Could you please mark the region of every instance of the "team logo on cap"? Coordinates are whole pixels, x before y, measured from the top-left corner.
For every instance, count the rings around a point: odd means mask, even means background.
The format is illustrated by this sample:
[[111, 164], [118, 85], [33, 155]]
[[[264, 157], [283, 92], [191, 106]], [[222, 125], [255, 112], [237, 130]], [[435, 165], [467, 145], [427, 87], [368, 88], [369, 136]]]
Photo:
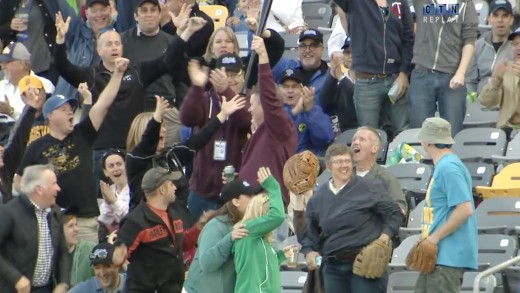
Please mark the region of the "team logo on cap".
[[2, 54], [10, 54], [10, 48], [8, 45], [7, 48], [6, 46], [2, 52]]
[[499, 0], [495, 1], [496, 6], [497, 5], [502, 4], [506, 4], [507, 1], [502, 0]]
[[287, 69], [285, 73], [286, 75], [287, 76], [291, 76], [295, 73], [294, 72], [292, 69], [288, 69], [288, 71]]
[[224, 57], [222, 60], [222, 64], [233, 64], [237, 63], [236, 58], [234, 57]]
[[316, 31], [314, 30], [306, 30], [303, 34], [303, 35], [307, 35], [311, 34], [313, 35], [317, 35]]
[[61, 95], [56, 95], [57, 98], [58, 96], [58, 98], [63, 100], [66, 99], [65, 96]]
[[249, 187], [250, 185], [248, 182], [244, 181], [243, 180], [243, 184], [245, 187]]

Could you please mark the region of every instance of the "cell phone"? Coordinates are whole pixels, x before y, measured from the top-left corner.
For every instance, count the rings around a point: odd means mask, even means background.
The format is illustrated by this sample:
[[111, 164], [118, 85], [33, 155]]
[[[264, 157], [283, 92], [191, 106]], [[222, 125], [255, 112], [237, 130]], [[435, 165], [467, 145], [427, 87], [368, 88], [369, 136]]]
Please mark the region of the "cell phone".
[[315, 261], [316, 266], [319, 266], [317, 267], [321, 266], [322, 260], [322, 256], [316, 256]]

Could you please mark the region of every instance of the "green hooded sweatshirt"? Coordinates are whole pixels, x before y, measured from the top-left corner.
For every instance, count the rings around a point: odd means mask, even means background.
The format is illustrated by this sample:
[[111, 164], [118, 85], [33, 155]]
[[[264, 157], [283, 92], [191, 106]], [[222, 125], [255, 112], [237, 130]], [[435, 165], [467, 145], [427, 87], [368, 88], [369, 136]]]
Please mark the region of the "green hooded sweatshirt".
[[246, 220], [245, 224], [248, 234], [245, 238], [235, 241], [232, 249], [234, 257], [235, 269], [237, 276], [235, 288], [235, 293], [280, 293], [280, 280], [279, 267], [280, 263], [284, 258], [283, 253], [275, 251], [270, 243], [266, 241], [263, 237], [281, 225], [285, 219], [283, 203], [279, 184], [273, 176], [269, 176], [261, 185], [269, 193], [269, 208], [267, 214], [255, 219]]

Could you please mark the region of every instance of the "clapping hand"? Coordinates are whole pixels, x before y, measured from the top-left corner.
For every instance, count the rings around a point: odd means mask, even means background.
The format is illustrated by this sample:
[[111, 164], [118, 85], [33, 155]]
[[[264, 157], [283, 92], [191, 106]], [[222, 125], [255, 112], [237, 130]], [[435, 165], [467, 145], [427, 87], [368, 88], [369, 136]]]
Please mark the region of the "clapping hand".
[[188, 66], [188, 73], [192, 84], [196, 86], [203, 87], [207, 84], [209, 74], [209, 68], [206, 66], [201, 66], [199, 61], [194, 59], [193, 59], [189, 61]]

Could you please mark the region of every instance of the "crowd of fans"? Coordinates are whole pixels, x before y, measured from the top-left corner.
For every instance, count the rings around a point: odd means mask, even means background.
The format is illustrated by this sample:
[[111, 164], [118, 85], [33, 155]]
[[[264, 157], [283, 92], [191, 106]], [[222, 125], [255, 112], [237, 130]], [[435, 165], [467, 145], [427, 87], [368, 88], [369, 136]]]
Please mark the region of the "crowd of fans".
[[[0, 292], [190, 292], [280, 292], [279, 264], [291, 253], [282, 244], [289, 235], [297, 235], [310, 272], [319, 271], [326, 292], [386, 292], [386, 275], [369, 278], [355, 273], [353, 264], [362, 249], [377, 240], [389, 244], [408, 213], [408, 204], [397, 180], [375, 161], [382, 142], [376, 129], [385, 129], [391, 139], [407, 128], [421, 128], [420, 138], [436, 169], [427, 195], [429, 214], [418, 249], [427, 245], [438, 247], [438, 270], [421, 274], [418, 289], [439, 290], [431, 284], [447, 281], [445, 292], [455, 292], [464, 269], [474, 269], [476, 241], [452, 252], [445, 246], [476, 234], [471, 189], [467, 184], [467, 171], [450, 149], [455, 135], [462, 129], [467, 105], [476, 99], [487, 107], [500, 109], [497, 126], [510, 134], [520, 126], [518, 79], [520, 75], [520, 29], [514, 30], [520, 5], [503, 0], [489, 2], [488, 30], [479, 37], [479, 18], [473, 1], [460, 1], [459, 14], [425, 16], [422, 7], [432, 1], [336, 0], [331, 4], [338, 16], [327, 44], [321, 29], [309, 27], [302, 12], [302, 0], [274, 0], [263, 31], [257, 34], [262, 3], [256, 0], [221, 1], [169, 0], [0, 0], [0, 38], [3, 49], [0, 58], [3, 74], [0, 93]], [[217, 4], [226, 6], [230, 16], [220, 27], [198, 5]], [[286, 58], [284, 36], [298, 35], [298, 59]], [[357, 129], [351, 148], [333, 143], [336, 136], [349, 129]], [[248, 35], [248, 56], [241, 57], [236, 33], [243, 31]], [[316, 176], [325, 169], [331, 172], [331, 181], [313, 192]], [[230, 180], [223, 172], [230, 165], [235, 172]], [[307, 178], [295, 183], [297, 173]], [[435, 1], [436, 6], [454, 1]]]

